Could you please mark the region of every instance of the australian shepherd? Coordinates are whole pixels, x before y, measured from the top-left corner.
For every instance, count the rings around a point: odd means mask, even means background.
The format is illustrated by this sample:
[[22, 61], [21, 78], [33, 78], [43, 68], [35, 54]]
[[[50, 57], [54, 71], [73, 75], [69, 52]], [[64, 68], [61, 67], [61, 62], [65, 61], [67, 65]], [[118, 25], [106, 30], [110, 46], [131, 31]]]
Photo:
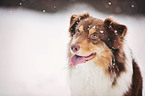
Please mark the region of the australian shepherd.
[[104, 21], [93, 17], [86, 13], [87, 14], [82, 14], [72, 15], [70, 19], [70, 24], [69, 31], [71, 39], [69, 43], [69, 51], [68, 55], [69, 59], [69, 80], [71, 92], [71, 96], [142, 96], [142, 78], [140, 70], [130, 50], [127, 46], [127, 43], [125, 39], [126, 37], [127, 31], [127, 27], [114, 21], [110, 18], [105, 19]]

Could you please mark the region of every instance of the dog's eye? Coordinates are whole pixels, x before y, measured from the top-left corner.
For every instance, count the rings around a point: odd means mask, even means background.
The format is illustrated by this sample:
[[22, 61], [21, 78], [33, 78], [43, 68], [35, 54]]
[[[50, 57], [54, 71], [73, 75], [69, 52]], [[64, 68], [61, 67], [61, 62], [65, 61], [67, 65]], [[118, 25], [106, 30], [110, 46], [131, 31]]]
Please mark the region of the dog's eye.
[[98, 38], [97, 33], [93, 33], [92, 35], [91, 33], [91, 39], [97, 39]]
[[76, 30], [78, 31], [75, 33], [80, 34], [80, 30]]
[[79, 33], [80, 33], [80, 30], [76, 31]]

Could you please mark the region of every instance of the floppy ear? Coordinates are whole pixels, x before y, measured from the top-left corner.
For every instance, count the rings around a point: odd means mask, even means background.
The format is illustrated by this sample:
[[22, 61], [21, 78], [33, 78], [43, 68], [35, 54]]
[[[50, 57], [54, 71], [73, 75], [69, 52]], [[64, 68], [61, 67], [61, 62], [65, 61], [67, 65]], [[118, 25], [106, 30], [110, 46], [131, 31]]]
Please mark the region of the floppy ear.
[[73, 36], [75, 33], [75, 29], [79, 22], [84, 19], [90, 16], [89, 15], [88, 13], [84, 13], [86, 14], [83, 14], [79, 15], [81, 14], [76, 15], [72, 15], [70, 19], [70, 24], [69, 31], [71, 36]]
[[120, 37], [121, 38], [122, 38], [126, 35], [127, 31], [127, 27], [124, 25], [118, 24], [120, 23], [112, 22], [114, 21], [110, 18], [106, 18], [108, 19], [105, 19], [104, 24], [104, 26], [107, 31], [112, 33], [112, 31], [115, 35]]

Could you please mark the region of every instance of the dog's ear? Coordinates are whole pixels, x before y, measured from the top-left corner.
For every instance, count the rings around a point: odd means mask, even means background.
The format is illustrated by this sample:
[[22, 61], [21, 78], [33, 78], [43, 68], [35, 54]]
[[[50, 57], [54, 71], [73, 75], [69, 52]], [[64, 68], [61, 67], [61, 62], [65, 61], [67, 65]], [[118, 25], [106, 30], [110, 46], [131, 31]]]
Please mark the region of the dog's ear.
[[122, 38], [126, 35], [127, 31], [127, 27], [124, 25], [118, 24], [120, 23], [112, 22], [114, 21], [110, 18], [106, 18], [108, 19], [105, 19], [104, 24], [104, 26], [107, 32], [110, 32], [116, 35], [116, 36], [120, 36], [118, 37]]
[[70, 24], [69, 31], [71, 36], [73, 36], [75, 33], [75, 29], [79, 22], [84, 19], [90, 16], [89, 15], [88, 13], [84, 13], [86, 14], [83, 14], [79, 15], [81, 14], [76, 15], [72, 15], [70, 19]]

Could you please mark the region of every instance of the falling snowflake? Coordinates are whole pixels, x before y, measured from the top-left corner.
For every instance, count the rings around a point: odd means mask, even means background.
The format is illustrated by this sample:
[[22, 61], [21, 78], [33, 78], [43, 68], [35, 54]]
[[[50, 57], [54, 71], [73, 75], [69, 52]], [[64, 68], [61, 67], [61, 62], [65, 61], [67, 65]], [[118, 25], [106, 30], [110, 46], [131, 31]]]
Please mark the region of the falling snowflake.
[[108, 1], [108, 5], [111, 5], [113, 3], [109, 2]]
[[117, 35], [118, 35], [117, 32], [117, 30], [116, 30], [113, 32]]
[[95, 26], [91, 27], [95, 29], [97, 27]]
[[136, 6], [132, 5], [130, 6], [133, 8]]
[[103, 34], [104, 32], [105, 31], [101, 31], [99, 32]]
[[22, 4], [23, 3], [19, 3], [20, 7]]
[[47, 10], [43, 10], [43, 13], [47, 12], [45, 11]]
[[57, 6], [53, 6], [54, 10], [56, 7]]
[[119, 7], [116, 7], [115, 10], [118, 14], [119, 13], [123, 10]]

